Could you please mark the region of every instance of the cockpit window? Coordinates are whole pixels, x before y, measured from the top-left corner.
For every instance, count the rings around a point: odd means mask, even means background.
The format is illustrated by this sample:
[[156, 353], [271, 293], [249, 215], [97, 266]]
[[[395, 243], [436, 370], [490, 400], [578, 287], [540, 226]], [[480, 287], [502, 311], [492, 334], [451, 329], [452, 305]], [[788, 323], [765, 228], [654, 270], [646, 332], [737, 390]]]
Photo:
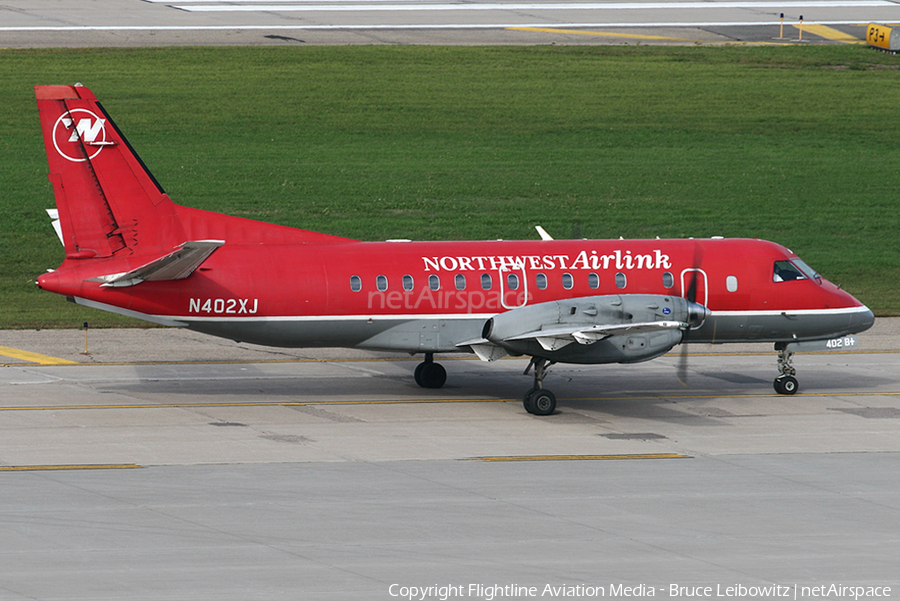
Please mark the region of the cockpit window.
[[808, 276], [796, 265], [791, 261], [783, 260], [774, 262], [773, 281], [778, 282], [801, 280], [808, 279]]
[[822, 277], [818, 273], [803, 261], [798, 258], [796, 258], [791, 261], [795, 265], [809, 278], [818, 280]]

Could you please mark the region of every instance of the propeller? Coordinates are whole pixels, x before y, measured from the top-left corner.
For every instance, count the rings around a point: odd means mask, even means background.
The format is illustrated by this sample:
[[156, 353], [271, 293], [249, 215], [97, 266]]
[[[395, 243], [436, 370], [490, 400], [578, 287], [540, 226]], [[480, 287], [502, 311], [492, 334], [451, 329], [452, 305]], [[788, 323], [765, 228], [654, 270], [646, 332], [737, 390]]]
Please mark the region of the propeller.
[[702, 259], [702, 249], [698, 243], [694, 241], [694, 254], [690, 281], [685, 292], [684, 298], [688, 301], [688, 309], [687, 326], [682, 330], [683, 334], [681, 343], [682, 347], [676, 368], [676, 377], [683, 387], [687, 385], [688, 362], [687, 342], [691, 329], [701, 325], [709, 313], [708, 309], [697, 302], [698, 276]]

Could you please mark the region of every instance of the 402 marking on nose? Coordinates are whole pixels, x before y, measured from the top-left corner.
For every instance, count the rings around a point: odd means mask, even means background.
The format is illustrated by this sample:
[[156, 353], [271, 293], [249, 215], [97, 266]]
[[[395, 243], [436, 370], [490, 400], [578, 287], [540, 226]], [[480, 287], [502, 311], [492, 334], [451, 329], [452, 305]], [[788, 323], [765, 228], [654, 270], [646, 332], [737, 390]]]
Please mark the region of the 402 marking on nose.
[[217, 298], [213, 299], [191, 298], [189, 301], [189, 313], [224, 314], [253, 314], [257, 313], [258, 307], [258, 299]]

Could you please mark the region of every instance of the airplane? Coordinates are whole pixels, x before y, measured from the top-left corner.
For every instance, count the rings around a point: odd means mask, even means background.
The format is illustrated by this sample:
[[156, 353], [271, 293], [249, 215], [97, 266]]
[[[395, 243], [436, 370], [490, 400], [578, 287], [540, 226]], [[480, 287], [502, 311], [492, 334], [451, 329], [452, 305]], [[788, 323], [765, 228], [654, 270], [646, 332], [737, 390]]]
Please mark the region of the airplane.
[[533, 370], [533, 385], [523, 396], [524, 409], [535, 416], [555, 413], [556, 396], [542, 384], [552, 363], [627, 364], [655, 359], [684, 343], [769, 342], [778, 350], [776, 393], [795, 394], [799, 386], [790, 356], [804, 344], [856, 344], [852, 336], [874, 325], [873, 312], [844, 290], [826, 280], [786, 247], [760, 239], [555, 240], [538, 226], [539, 239], [523, 241], [361, 241], [180, 206], [170, 199], [90, 90], [79, 84], [34, 86], [57, 209], [48, 210], [66, 253], [62, 265], [36, 278], [38, 286], [82, 305], [233, 340], [277, 347], [343, 347], [424, 354], [413, 375], [418, 386], [440, 389], [447, 379], [446, 369], [434, 360], [435, 353], [466, 352], [490, 362], [507, 355], [531, 357], [525, 375]]

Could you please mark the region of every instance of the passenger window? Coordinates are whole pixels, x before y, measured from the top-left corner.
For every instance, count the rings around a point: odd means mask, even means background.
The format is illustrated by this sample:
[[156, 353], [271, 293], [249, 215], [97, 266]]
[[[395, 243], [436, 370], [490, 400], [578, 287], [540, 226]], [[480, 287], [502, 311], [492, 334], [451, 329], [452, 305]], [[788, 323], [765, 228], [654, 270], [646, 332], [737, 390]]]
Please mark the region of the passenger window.
[[519, 279], [517, 274], [511, 273], [507, 275], [508, 289], [511, 290], [517, 290], [519, 286]]
[[663, 279], [663, 286], [668, 289], [673, 287], [675, 283], [674, 277], [671, 272], [664, 272], [662, 277]]
[[377, 290], [382, 291], [387, 290], [388, 282], [386, 276], [382, 275], [378, 275], [376, 279], [376, 286]]
[[432, 273], [429, 277], [429, 286], [432, 291], [438, 291], [440, 288], [440, 280], [438, 276]]
[[354, 275], [350, 279], [350, 287], [353, 292], [358, 292], [362, 289], [362, 284], [360, 276]]
[[462, 274], [457, 274], [455, 277], [455, 286], [457, 290], [465, 290], [466, 286], [466, 277]]
[[571, 274], [567, 273], [562, 273], [562, 284], [564, 289], [568, 290], [572, 289], [573, 285], [573, 278]]
[[538, 289], [543, 290], [547, 288], [547, 276], [543, 273], [537, 273], [535, 276], [535, 282]]
[[627, 276], [623, 273], [619, 272], [615, 274], [615, 280], [616, 286], [620, 289], [624, 289], [627, 285]]
[[492, 287], [492, 279], [490, 274], [481, 274], [481, 287], [485, 290], [490, 290]]
[[736, 276], [731, 275], [726, 277], [726, 288], [728, 292], [736, 292], [738, 289], [738, 281]]
[[402, 283], [404, 291], [412, 291], [414, 287], [414, 281], [412, 275], [404, 275], [402, 279]]
[[773, 277], [773, 282], [780, 282], [807, 279], [806, 275], [796, 266], [791, 261], [785, 260], [774, 262]]
[[588, 273], [588, 283], [591, 289], [595, 289], [599, 288], [600, 282], [599, 276], [595, 273]]

